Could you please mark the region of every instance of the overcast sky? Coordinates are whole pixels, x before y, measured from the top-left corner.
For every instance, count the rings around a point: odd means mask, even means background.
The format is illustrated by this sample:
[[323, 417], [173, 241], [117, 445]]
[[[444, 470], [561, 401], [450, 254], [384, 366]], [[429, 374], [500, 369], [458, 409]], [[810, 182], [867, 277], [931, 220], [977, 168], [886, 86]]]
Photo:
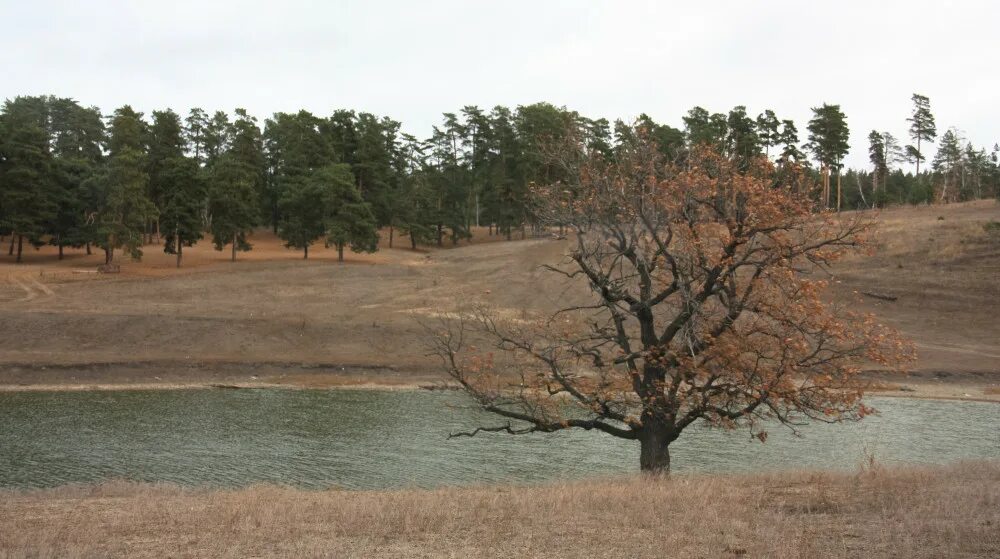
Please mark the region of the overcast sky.
[[323, 116], [340, 107], [368, 111], [400, 120], [406, 131], [425, 137], [442, 114], [472, 103], [484, 108], [546, 101], [580, 111], [589, 117], [634, 118], [644, 111], [658, 121], [681, 127], [681, 116], [695, 104], [720, 113], [742, 103], [753, 116], [767, 108], [798, 123], [803, 141], [811, 107], [825, 102], [841, 104], [850, 124], [852, 150], [847, 164], [867, 165], [867, 134], [872, 128], [905, 136], [912, 92], [929, 95], [940, 132], [955, 125], [976, 145], [991, 146], [1000, 139], [1000, 2], [844, 1], [823, 3], [802, 1], [734, 2], [471, 1], [259, 2], [211, 1], [146, 2], [2, 0], [0, 95], [56, 94], [110, 111], [126, 102], [145, 112], [168, 107], [185, 114], [192, 105], [210, 110], [243, 107], [261, 119], [277, 111], [309, 110]]

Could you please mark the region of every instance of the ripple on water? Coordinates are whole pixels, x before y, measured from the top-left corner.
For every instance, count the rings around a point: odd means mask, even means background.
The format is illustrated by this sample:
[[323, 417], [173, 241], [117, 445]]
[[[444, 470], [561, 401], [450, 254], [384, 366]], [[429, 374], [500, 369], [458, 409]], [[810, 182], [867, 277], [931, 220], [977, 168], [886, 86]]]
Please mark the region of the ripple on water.
[[[228, 390], [178, 390], [170, 391], [67, 392], [0, 393], [0, 486], [43, 487], [73, 482], [89, 483], [116, 478], [195, 485], [238, 486], [261, 482], [320, 488], [332, 486], [361, 489], [480, 483], [525, 483], [634, 472], [638, 461], [638, 445], [592, 431], [514, 436], [496, 434], [448, 440], [447, 433], [498, 421], [470, 407], [459, 393], [412, 391]], [[872, 400], [883, 414], [854, 425], [808, 425], [799, 438], [776, 426], [766, 444], [751, 441], [745, 431], [728, 432], [696, 426], [671, 447], [674, 470], [716, 473], [798, 468], [855, 468], [869, 452], [885, 463], [942, 463], [961, 459], [1000, 458], [1000, 404], [881, 398]]]

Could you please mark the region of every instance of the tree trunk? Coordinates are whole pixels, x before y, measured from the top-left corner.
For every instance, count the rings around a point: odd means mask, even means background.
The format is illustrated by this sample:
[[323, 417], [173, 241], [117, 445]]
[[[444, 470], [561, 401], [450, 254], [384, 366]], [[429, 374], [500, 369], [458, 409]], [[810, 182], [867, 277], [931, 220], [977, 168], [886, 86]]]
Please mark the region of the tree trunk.
[[108, 238], [106, 251], [106, 260], [105, 264], [111, 264], [113, 260], [115, 243], [115, 234], [111, 233]]
[[86, 254], [89, 255], [87, 256], [92, 255], [91, 245], [92, 244], [88, 241], [85, 246], [86, 246]]
[[343, 259], [344, 247], [344, 243], [339, 243], [337, 244], [338, 252], [338, 260], [339, 262], [343, 262], [344, 258]]
[[512, 239], [512, 233], [511, 228], [508, 224], [505, 231], [505, 236], [507, 241], [511, 241]]
[[415, 236], [413, 232], [414, 231], [410, 231], [410, 235], [412, 251], [417, 249], [417, 244]]
[[841, 184], [841, 172], [842, 171], [838, 170], [837, 179], [837, 211], [840, 212], [841, 208], [842, 193]]
[[653, 425], [644, 429], [640, 434], [640, 468], [642, 472], [656, 475], [668, 473], [670, 468], [669, 444], [673, 441], [668, 432], [665, 428], [658, 428]]
[[393, 248], [394, 230], [394, 226], [390, 225], [389, 246], [390, 249]]
[[831, 171], [828, 166], [825, 173], [825, 189], [826, 191], [824, 203], [824, 209], [828, 209], [831, 207], [830, 200], [832, 192], [831, 184]]
[[237, 234], [234, 233], [232, 241], [231, 259], [231, 263], [236, 261], [237, 244]]
[[8, 254], [8, 256], [13, 256], [15, 247], [15, 242], [17, 237], [16, 233], [12, 232]]
[[437, 243], [438, 247], [443, 246], [443, 227], [440, 223], [437, 226]]
[[181, 267], [182, 255], [182, 248], [183, 244], [178, 241], [177, 246], [176, 263], [176, 267], [179, 268]]
[[16, 263], [22, 263], [23, 243], [23, 235], [18, 235]]
[[61, 243], [58, 246], [58, 260], [61, 260], [60, 261], [64, 259], [64, 247]]
[[304, 248], [304, 259], [308, 259], [308, 245], [305, 245]]

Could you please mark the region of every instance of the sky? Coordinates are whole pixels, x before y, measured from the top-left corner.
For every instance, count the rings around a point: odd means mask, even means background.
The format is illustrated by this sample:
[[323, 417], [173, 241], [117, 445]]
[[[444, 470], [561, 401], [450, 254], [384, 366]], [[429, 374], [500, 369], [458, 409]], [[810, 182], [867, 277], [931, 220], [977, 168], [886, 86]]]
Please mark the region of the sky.
[[589, 1], [334, 1], [89, 1], [0, 0], [0, 48], [6, 54], [0, 72], [0, 98], [41, 94], [70, 97], [108, 112], [126, 103], [144, 112], [170, 107], [183, 114], [194, 105], [208, 110], [244, 108], [262, 120], [275, 112], [305, 109], [323, 117], [339, 107], [371, 112], [401, 121], [405, 131], [425, 138], [444, 113], [472, 104], [487, 108], [547, 101], [593, 118], [632, 119], [643, 113], [680, 129], [686, 111], [697, 105], [718, 113], [743, 104], [753, 116], [768, 108], [797, 122], [803, 141], [811, 107], [826, 103], [840, 104], [851, 129], [850, 166], [867, 166], [867, 134], [874, 129], [905, 138], [914, 91], [929, 96], [940, 133], [953, 125], [975, 145], [991, 148], [1000, 138], [1000, 1], [738, 1], [704, 0], [691, 2]]

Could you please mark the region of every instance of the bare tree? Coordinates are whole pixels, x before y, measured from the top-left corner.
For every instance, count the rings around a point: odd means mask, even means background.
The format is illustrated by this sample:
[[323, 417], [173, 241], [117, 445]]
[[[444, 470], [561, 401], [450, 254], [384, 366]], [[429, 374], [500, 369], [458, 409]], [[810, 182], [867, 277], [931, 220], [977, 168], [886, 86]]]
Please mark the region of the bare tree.
[[556, 184], [540, 189], [537, 199], [547, 201], [543, 217], [570, 228], [572, 247], [563, 263], [545, 268], [588, 289], [587, 300], [568, 303], [553, 315], [522, 318], [482, 306], [446, 323], [434, 338], [434, 347], [449, 374], [482, 408], [510, 421], [452, 436], [497, 432], [517, 434], [580, 428], [640, 442], [640, 469], [657, 473], [670, 469], [669, 445], [699, 419], [728, 429], [743, 426], [762, 441], [767, 437], [765, 420], [794, 428], [808, 420], [835, 422], [860, 419], [872, 411], [862, 404], [861, 365], [898, 366], [913, 352], [889, 327], [820, 298], [828, 282], [814, 276], [846, 253], [868, 246], [872, 230], [871, 218], [838, 216], [817, 210], [786, 172], [778, 175], [765, 159], [756, 160], [745, 173], [715, 152], [695, 149], [682, 164], [663, 164], [655, 147], [645, 138], [620, 150], [611, 161], [597, 155], [581, 160], [578, 146], [564, 160], [580, 162], [574, 185]]

